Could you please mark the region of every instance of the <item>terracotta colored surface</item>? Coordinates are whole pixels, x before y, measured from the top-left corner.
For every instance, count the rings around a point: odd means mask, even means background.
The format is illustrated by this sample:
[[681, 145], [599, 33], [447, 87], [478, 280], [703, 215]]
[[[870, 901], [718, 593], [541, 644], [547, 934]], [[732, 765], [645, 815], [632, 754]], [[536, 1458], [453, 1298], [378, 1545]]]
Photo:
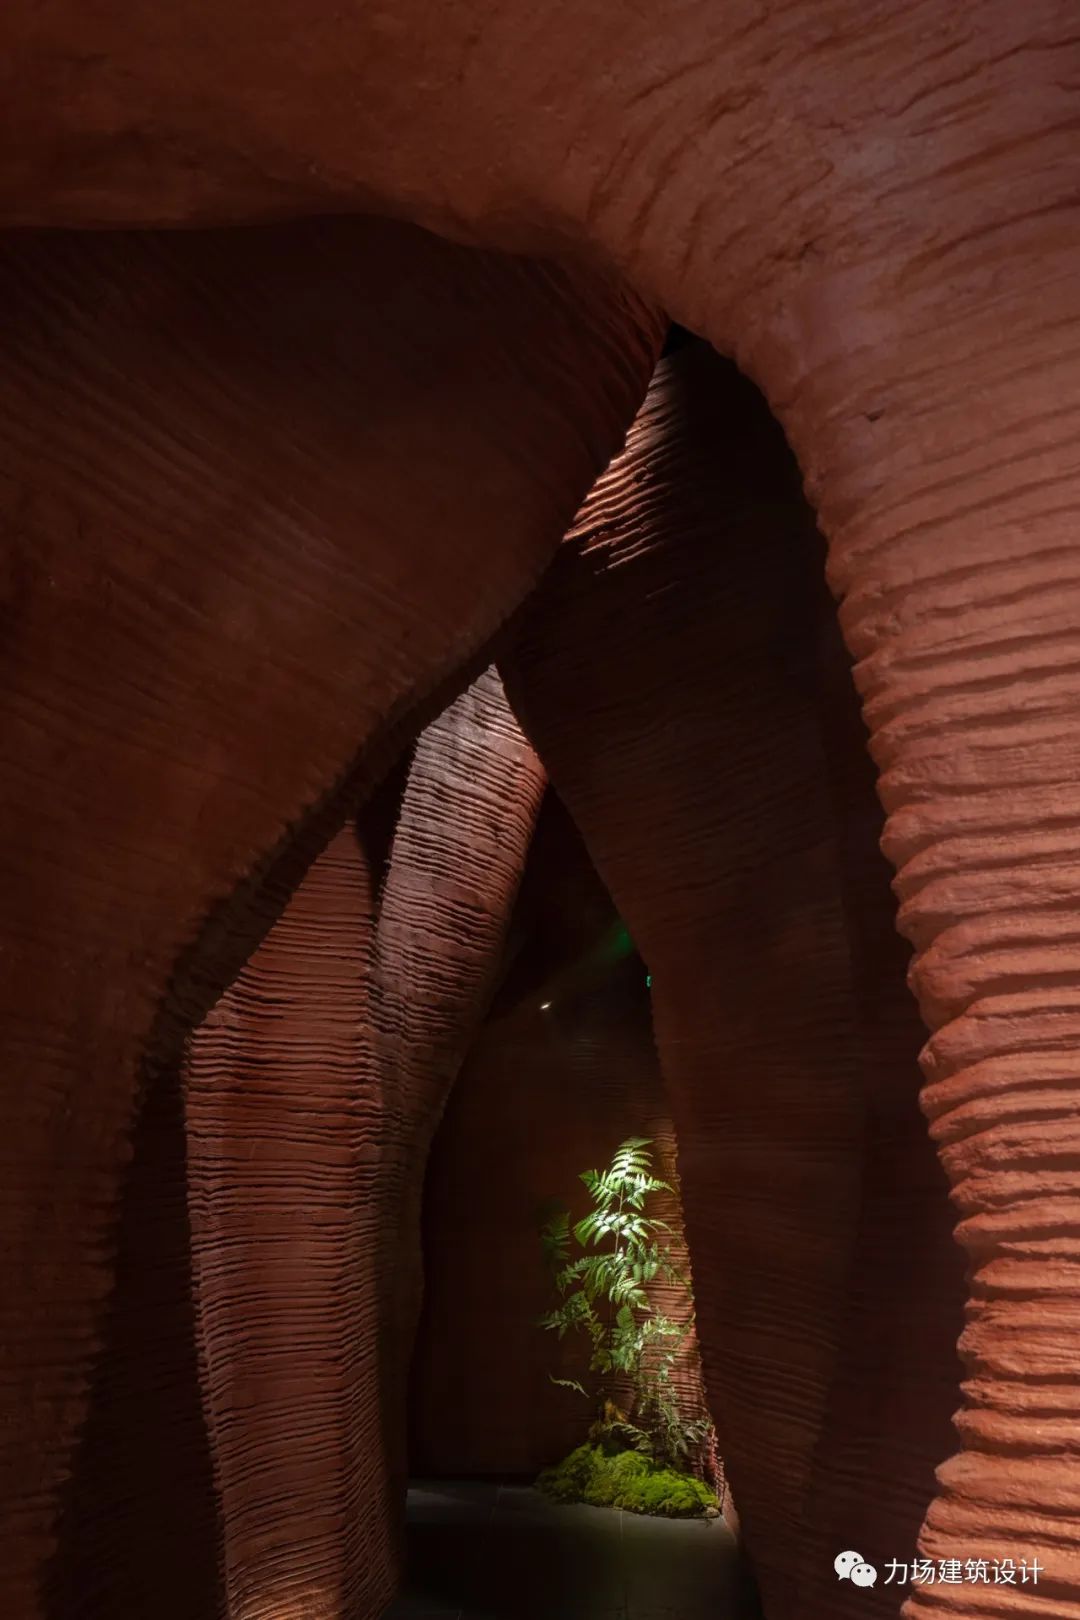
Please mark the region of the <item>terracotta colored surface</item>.
[[354, 826], [350, 825], [320, 855], [267, 937], [193, 1038], [187, 1100], [190, 1201], [199, 1342], [222, 1525], [227, 1613], [231, 1620], [335, 1618], [350, 1605], [375, 1614], [393, 1591], [398, 1502], [389, 1479], [379, 1418], [378, 1199], [386, 1111], [370, 1037], [371, 876]]
[[[644, 966], [636, 953], [612, 961], [607, 946], [617, 915], [558, 804], [548, 802], [514, 922], [518, 951], [499, 999], [470, 1051], [431, 1151], [424, 1198], [425, 1296], [412, 1377], [412, 1463], [419, 1475], [531, 1475], [580, 1444], [595, 1412], [578, 1394], [555, 1386], [548, 1375], [587, 1380], [587, 1354], [577, 1339], [539, 1331], [535, 1321], [554, 1301], [537, 1240], [538, 1210], [549, 1196], [569, 1202], [575, 1220], [591, 1207], [578, 1173], [607, 1163], [616, 1145], [630, 1134], [651, 1135], [658, 1175], [675, 1175], [675, 1141], [652, 1035]], [[699, 1357], [691, 1341], [676, 1375], [683, 1411], [693, 1416], [703, 1410]], [[657, 1194], [653, 1210], [673, 1228], [666, 1239], [679, 1266], [689, 1269], [679, 1199]], [[685, 1295], [665, 1284], [654, 1288], [656, 1307], [673, 1316], [685, 1312]]]
[[[193, 1038], [187, 1102], [189, 1178], [202, 1371], [223, 1526], [227, 1612], [231, 1620], [377, 1614], [393, 1592], [404, 1489], [402, 1404], [412, 1324], [395, 1305], [394, 1280], [417, 1265], [401, 1226], [402, 1184], [409, 1182], [415, 1141], [429, 1137], [441, 1105], [440, 1082], [475, 1028], [509, 916], [544, 778], [508, 712], [498, 679], [489, 671], [424, 732], [411, 763], [392, 846], [348, 825], [317, 860], [266, 939]], [[453, 987], [431, 1025], [439, 971]], [[446, 861], [455, 855], [453, 894], [448, 891]]]
[[402, 1499], [406, 1483], [407, 1377], [422, 1293], [421, 1198], [430, 1145], [448, 1095], [490, 999], [545, 782], [543, 771], [508, 707], [499, 676], [491, 668], [426, 731], [417, 746], [393, 846], [376, 936], [376, 1037], [384, 1110], [399, 1152], [385, 1158], [379, 1186], [380, 1220], [385, 1262], [381, 1298], [393, 1324], [382, 1401], [393, 1473]]
[[[992, 293], [996, 253], [1015, 262], [1009, 292], [1035, 310], [1044, 254], [1077, 250], [1065, 224], [1075, 203], [1075, 12], [1070, 0], [981, 0], [976, 17], [952, 0], [879, 0], [869, 18], [861, 0], [834, 0], [764, 12], [753, 0], [685, 0], [677, 7], [628, 9], [613, 0], [556, 0], [433, 8], [423, 0], [342, 9], [319, 0], [299, 10], [287, 0], [179, 0], [169, 8], [106, 0], [88, 8], [74, 0], [8, 0], [0, 33], [1, 91], [9, 128], [0, 180], [5, 219], [51, 223], [253, 218], [263, 213], [371, 209], [399, 215], [492, 245], [601, 251], [686, 324], [742, 356], [754, 353], [762, 331], [794, 353], [827, 337], [844, 351], [901, 340], [891, 303], [918, 288], [962, 308]], [[953, 253], [975, 273], [959, 277]]]
[[[10, 1268], [0, 1307], [3, 1406], [1, 1609], [15, 1620], [42, 1614], [38, 1573], [56, 1545], [61, 1481], [75, 1461], [95, 1365], [110, 1355], [103, 1309], [125, 1233], [114, 1228], [127, 1179], [160, 1189], [178, 1215], [177, 1092], [182, 1041], [241, 965], [345, 807], [332, 794], [351, 770], [353, 794], [419, 703], [475, 653], [535, 577], [638, 400], [658, 332], [643, 312], [577, 275], [467, 255], [397, 226], [343, 225], [201, 237], [9, 237], [0, 256], [0, 290], [6, 318], [0, 385], [6, 608], [0, 699], [6, 772], [0, 822], [3, 973], [0, 977], [0, 1068], [11, 1091], [3, 1149], [0, 1244]], [[187, 1486], [205, 1477], [206, 1456], [142, 1476], [143, 1502], [126, 1491], [117, 1511], [158, 1514], [157, 1546], [191, 1520], [190, 1572], [209, 1568]], [[149, 1172], [159, 1148], [129, 1143], [138, 1092], [172, 1133], [169, 1176]], [[187, 1360], [182, 1258], [162, 1288], [168, 1341]], [[175, 1539], [159, 1570], [164, 1583], [184, 1552]], [[135, 1189], [132, 1241], [148, 1236]], [[116, 1545], [136, 1554], [135, 1520]], [[161, 1365], [159, 1388], [185, 1376]]]
[[[86, 1394], [86, 1413], [58, 1503], [54, 1555], [42, 1572], [41, 1612], [51, 1620], [102, 1620], [114, 1616], [154, 1614], [165, 1620], [189, 1620], [193, 1613], [215, 1616], [220, 1612], [219, 1535], [213, 1480], [213, 1456], [200, 1396], [190, 1238], [186, 1194], [187, 1162], [181, 1082], [183, 1051], [180, 1041], [160, 1045], [148, 1065], [130, 1144], [131, 1164], [123, 1180], [118, 1223], [113, 1236], [116, 1252], [113, 1290], [102, 1318], [97, 1353]], [[39, 1476], [11, 1459], [12, 1484], [5, 1480], [4, 1516], [24, 1511]], [[30, 1325], [39, 1331], [50, 1325], [37, 1304]], [[9, 1591], [10, 1572], [0, 1576], [0, 1591]], [[37, 1365], [36, 1381], [42, 1382], [50, 1369]], [[19, 1543], [24, 1558], [35, 1544]], [[16, 1600], [7, 1612], [23, 1614]], [[82, 1212], [90, 1225], [93, 1208]]]
[[[946, 1200], [946, 1181], [918, 1105], [918, 1054], [927, 1034], [905, 980], [911, 952], [898, 934], [888, 865], [879, 847], [883, 818], [847, 658], [840, 639], [833, 603], [822, 589], [817, 690], [820, 723], [836, 821], [841, 892], [850, 942], [852, 983], [866, 1112], [863, 1189], [839, 1361], [817, 1451], [804, 1543], [805, 1588], [823, 1601], [835, 1590], [832, 1566], [838, 1536], [884, 1568], [889, 1558], [910, 1559], [932, 1485], [930, 1468], [949, 1454], [955, 1442], [951, 1421], [959, 1402], [957, 1342], [963, 1325], [964, 1257], [953, 1237], [954, 1213]], [[881, 1492], [867, 1485], [872, 1480], [890, 1480], [888, 1530], [884, 1529]], [[886, 1594], [883, 1573], [879, 1612], [895, 1613], [895, 1582]], [[859, 1592], [860, 1609], [869, 1608], [870, 1592]]]
[[[1077, 958], [1071, 923], [1080, 866], [1074, 688], [1078, 300], [1076, 26], [1070, 0], [984, 0], [976, 10], [941, 0], [765, 9], [744, 0], [629, 11], [602, 0], [491, 8], [133, 5], [16, 2], [2, 16], [7, 220], [186, 219], [378, 204], [475, 239], [577, 247], [619, 266], [758, 377], [796, 447], [832, 546], [832, 574], [873, 730], [922, 1006], [939, 1035], [923, 1062], [975, 1264], [966, 1455], [950, 1467], [931, 1529], [933, 1550], [1050, 1553], [1053, 1582], [977, 1595], [990, 1613], [1080, 1608], [1080, 1490], [1071, 1443], [1080, 1408], [1071, 1370], [1080, 1359], [1071, 1238]], [[486, 545], [469, 476], [460, 525], [434, 500], [412, 525], [391, 490], [386, 529], [461, 534], [439, 632], [403, 586], [399, 612], [380, 610], [386, 643], [326, 635], [326, 615], [289, 584], [320, 577], [335, 608], [361, 593], [325, 542], [328, 529], [355, 530], [356, 507], [316, 475], [335, 413], [315, 412], [297, 360], [251, 371], [259, 288], [278, 260], [238, 272], [222, 308], [200, 267], [185, 297], [157, 280], [160, 256], [206, 251], [173, 245], [137, 252], [114, 240], [7, 250], [68, 257], [66, 276], [30, 267], [4, 298], [22, 349], [4, 372], [9, 529], [30, 539], [10, 568], [17, 626], [38, 614], [3, 675], [20, 775], [0, 844], [13, 868], [7, 1065], [29, 1113], [13, 1112], [15, 1290], [6, 1295], [15, 1423], [9, 1466], [24, 1551], [3, 1558], [20, 1606], [46, 1545], [109, 1269], [106, 1232], [137, 1066], [176, 958], [208, 912], [343, 768], [338, 681], [371, 691], [373, 717], [414, 695], [409, 659], [428, 631], [423, 668], [453, 664], [454, 624], [479, 625], [470, 582], [546, 484], [507, 454]], [[165, 515], [185, 530], [196, 575], [103, 564], [102, 535], [156, 532]], [[248, 528], [253, 507], [279, 522], [254, 571], [281, 611], [206, 556], [205, 535]], [[430, 459], [457, 471], [464, 420], [432, 400]], [[258, 931], [247, 928], [171, 1033], [202, 1011]], [[219, 639], [230, 644], [234, 685], [198, 691]], [[100, 622], [97, 641], [69, 635], [59, 601]], [[191, 746], [158, 777], [152, 763], [162, 735]], [[343, 452], [345, 493], [379, 486]], [[129, 642], [169, 651], [172, 682]], [[973, 1601], [961, 1586], [932, 1594], [940, 1612]], [[548, 424], [576, 393], [553, 379]], [[67, 703], [31, 669], [59, 665]], [[489, 420], [518, 421], [507, 384]], [[399, 363], [413, 323], [387, 322]], [[331, 348], [364, 303], [354, 287]], [[310, 508], [287, 513], [280, 491], [299, 489]], [[337, 309], [329, 274], [311, 302]], [[82, 839], [72, 848], [62, 816], [75, 809]], [[520, 355], [516, 322], [495, 352]], [[275, 757], [249, 734], [256, 711]], [[104, 367], [85, 362], [108, 330]], [[23, 1368], [47, 1368], [29, 1391]]]
[[[933, 1034], [923, 1052], [923, 1101], [948, 1174], [972, 1277], [962, 1350], [967, 1372], [959, 1454], [944, 1465], [921, 1545], [932, 1558], [1040, 1560], [1039, 1585], [938, 1585], [913, 1597], [910, 1615], [968, 1615], [977, 1601], [992, 1615], [1080, 1614], [1080, 1479], [1072, 1443], [1080, 1413], [1080, 1329], [1072, 1238], [1080, 955], [1074, 921], [1080, 872], [1077, 717], [1080, 607], [1075, 521], [1080, 504], [1080, 385], [1069, 360], [1079, 278], [1069, 261], [1077, 238], [1034, 201], [996, 272], [975, 237], [949, 252], [947, 285], [916, 278], [888, 315], [895, 341], [883, 341], [856, 294], [850, 308], [869, 341], [858, 355], [825, 341], [811, 367], [791, 354], [773, 373], [830, 535], [830, 574], [863, 701], [887, 816], [884, 848], [896, 868], [900, 927], [915, 949], [911, 983]], [[825, 420], [825, 401], [844, 402]]]
[[[903, 969], [886, 961], [879, 986], [864, 954], [865, 986], [852, 976], [852, 909], [866, 930], [878, 927], [876, 905], [856, 888], [845, 912], [844, 879], [858, 877], [854, 832], [839, 826], [821, 729], [818, 636], [820, 550], [780, 435], [756, 393], [701, 347], [688, 347], [664, 362], [624, 455], [600, 481], [523, 622], [520, 642], [506, 665], [509, 691], [651, 968], [657, 1035], [678, 1131], [687, 1228], [695, 1269], [705, 1377], [742, 1522], [771, 1614], [812, 1617], [849, 1612], [852, 1589], [836, 1582], [831, 1559], [849, 1543], [851, 1502], [875, 1548], [910, 1547], [929, 1498], [956, 1392], [948, 1348], [960, 1292], [954, 1270], [952, 1305], [895, 1272], [896, 1226], [943, 1235], [947, 1206], [920, 1136], [897, 1140], [893, 1120], [909, 1113], [917, 1087], [910, 1028], [874, 1027], [869, 1008]], [[873, 1348], [884, 1325], [866, 1306], [865, 1268], [885, 1267], [899, 1291], [885, 1306], [892, 1361], [907, 1367], [896, 1405]], [[896, 1614], [898, 1596], [883, 1586], [858, 1593], [866, 1613]], [[841, 1414], [848, 1401], [859, 1430], [848, 1439]], [[867, 1187], [871, 1164], [883, 1180]]]
[[[340, 1173], [348, 1110], [310, 1106], [322, 1091], [324, 1104], [358, 1096], [365, 1053], [355, 1021], [366, 996], [359, 961], [370, 909], [366, 868], [380, 877], [402, 793], [399, 770], [363, 806], [358, 834], [342, 835], [318, 861], [263, 944], [173, 1064], [155, 1075], [140, 1110], [121, 1213], [116, 1281], [82, 1435], [59, 1527], [59, 1548], [48, 1578], [48, 1611], [56, 1617], [217, 1613], [224, 1601], [218, 1566], [224, 1549], [234, 1589], [252, 1574], [236, 1556], [245, 1520], [257, 1519], [261, 1493], [280, 1509], [282, 1479], [295, 1491], [273, 1541], [279, 1594], [290, 1573], [282, 1554], [302, 1515], [303, 1495], [287, 1464], [305, 1459], [282, 1441], [281, 1403], [240, 1401], [240, 1418], [216, 1427], [222, 1381], [249, 1364], [260, 1331], [272, 1344], [303, 1315], [302, 1357], [287, 1349], [286, 1408], [306, 1434], [304, 1404], [326, 1366], [313, 1370], [312, 1345], [335, 1319], [308, 1272], [296, 1299], [297, 1249], [314, 1238], [323, 1256], [345, 1223], [327, 1223], [322, 1236], [285, 1177], [298, 1154], [274, 1164], [274, 1128], [287, 1143], [297, 1118], [321, 1121], [323, 1154], [304, 1184], [325, 1183], [327, 1162]], [[352, 1487], [369, 1501], [364, 1542], [377, 1592], [385, 1590], [385, 1549], [378, 1544], [389, 1510], [381, 1486], [381, 1448], [372, 1448]], [[247, 1507], [238, 1529], [224, 1537], [213, 1477], [229, 1479], [247, 1441]], [[256, 1217], [266, 1220], [268, 1184], [285, 1196], [260, 1255]], [[250, 1466], [250, 1440], [260, 1412], [271, 1410], [260, 1471]], [[314, 1477], [329, 1498], [339, 1481], [323, 1454]], [[208, 1313], [212, 1321], [213, 1397], [206, 1404]], [[280, 1235], [298, 1209], [303, 1230], [284, 1246]], [[232, 1132], [227, 1160], [213, 1126], [224, 1119]], [[260, 1396], [268, 1383], [265, 1348], [257, 1368]], [[199, 1112], [208, 1116], [208, 1136], [191, 1131]], [[257, 1118], [262, 1134], [239, 1134]], [[191, 1094], [192, 1072], [204, 1085]], [[256, 1598], [266, 1575], [256, 1571]]]

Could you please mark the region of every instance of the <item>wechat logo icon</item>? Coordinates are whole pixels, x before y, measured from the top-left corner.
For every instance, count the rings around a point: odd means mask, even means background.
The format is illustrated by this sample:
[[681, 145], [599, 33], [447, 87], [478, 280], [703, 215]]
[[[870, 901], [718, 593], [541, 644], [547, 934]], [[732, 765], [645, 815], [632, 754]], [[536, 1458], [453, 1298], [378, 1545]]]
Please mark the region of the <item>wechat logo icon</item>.
[[839, 1580], [850, 1580], [855, 1586], [870, 1587], [876, 1583], [877, 1571], [874, 1566], [864, 1561], [860, 1553], [850, 1550], [839, 1554], [834, 1561], [834, 1568]]

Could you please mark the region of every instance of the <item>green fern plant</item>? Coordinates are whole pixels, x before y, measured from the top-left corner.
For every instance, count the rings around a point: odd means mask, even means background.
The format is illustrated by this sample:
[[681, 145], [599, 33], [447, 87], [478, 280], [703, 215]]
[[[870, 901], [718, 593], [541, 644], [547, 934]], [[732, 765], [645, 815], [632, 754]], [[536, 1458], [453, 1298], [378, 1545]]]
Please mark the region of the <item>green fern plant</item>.
[[[646, 1288], [658, 1276], [678, 1284], [690, 1295], [689, 1282], [678, 1270], [662, 1237], [671, 1227], [648, 1211], [647, 1202], [655, 1193], [672, 1191], [670, 1184], [652, 1174], [651, 1138], [632, 1137], [621, 1143], [606, 1171], [586, 1170], [580, 1177], [592, 1197], [593, 1209], [571, 1228], [568, 1208], [557, 1204], [540, 1229], [541, 1248], [560, 1300], [540, 1321], [539, 1325], [563, 1338], [568, 1332], [581, 1332], [590, 1342], [589, 1372], [596, 1375], [592, 1392], [576, 1380], [552, 1378], [553, 1382], [597, 1401], [600, 1415], [590, 1430], [590, 1439], [615, 1449], [631, 1449], [651, 1455], [656, 1461], [679, 1467], [694, 1461], [713, 1433], [708, 1419], [686, 1419], [680, 1411], [672, 1378], [673, 1369], [693, 1323], [679, 1324], [653, 1309]], [[614, 1398], [620, 1386], [631, 1390], [629, 1410], [623, 1412]]]

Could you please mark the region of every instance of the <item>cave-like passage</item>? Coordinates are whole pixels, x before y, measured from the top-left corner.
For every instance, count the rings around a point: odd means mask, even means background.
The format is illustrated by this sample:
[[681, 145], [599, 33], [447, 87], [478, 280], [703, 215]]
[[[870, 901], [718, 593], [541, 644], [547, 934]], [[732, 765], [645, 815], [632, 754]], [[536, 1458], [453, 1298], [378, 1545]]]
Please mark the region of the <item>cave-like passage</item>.
[[[672, 1520], [579, 1503], [554, 1504], [534, 1487], [536, 1474], [582, 1443], [594, 1413], [576, 1393], [553, 1384], [549, 1374], [588, 1379], [582, 1346], [539, 1331], [536, 1318], [550, 1301], [536, 1233], [537, 1212], [548, 1196], [572, 1196], [582, 1169], [607, 1159], [616, 1143], [636, 1131], [650, 1136], [658, 1174], [675, 1177], [676, 1145], [652, 1032], [648, 974], [565, 809], [550, 791], [542, 808], [507, 938], [495, 996], [452, 1091], [428, 1161], [424, 1201], [425, 1298], [411, 1370], [410, 1457], [414, 1474], [408, 1497], [405, 1583], [386, 1620], [584, 1617], [594, 1620], [741, 1620], [756, 1612], [721, 1466], [717, 1495], [730, 1508], [725, 1518]], [[687, 1414], [706, 1410], [695, 1340], [678, 1365], [680, 1405]], [[662, 1196], [673, 1249], [688, 1267], [678, 1194]], [[678, 1290], [668, 1289], [661, 1309], [678, 1310]]]

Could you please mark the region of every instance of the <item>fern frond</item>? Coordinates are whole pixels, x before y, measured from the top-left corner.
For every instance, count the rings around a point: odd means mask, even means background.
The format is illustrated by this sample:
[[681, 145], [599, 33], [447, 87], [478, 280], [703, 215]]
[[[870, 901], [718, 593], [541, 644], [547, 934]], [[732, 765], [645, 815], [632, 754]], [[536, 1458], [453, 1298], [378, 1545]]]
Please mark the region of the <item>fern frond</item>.
[[580, 1383], [571, 1379], [556, 1378], [549, 1374], [549, 1381], [556, 1386], [568, 1388], [573, 1390], [588, 1398], [588, 1393]]

